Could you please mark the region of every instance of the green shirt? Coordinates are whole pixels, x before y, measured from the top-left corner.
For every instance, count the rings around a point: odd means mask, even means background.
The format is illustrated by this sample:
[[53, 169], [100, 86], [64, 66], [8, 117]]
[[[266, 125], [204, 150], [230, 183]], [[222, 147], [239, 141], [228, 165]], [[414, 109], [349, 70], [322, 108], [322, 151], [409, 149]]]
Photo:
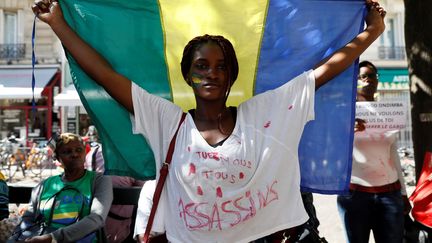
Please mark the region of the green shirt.
[[41, 213], [44, 217], [45, 222], [50, 226], [56, 228], [61, 228], [74, 223], [90, 213], [90, 203], [92, 199], [92, 187], [96, 172], [86, 171], [83, 177], [73, 182], [66, 182], [62, 181], [61, 176], [54, 176], [45, 180], [42, 193], [41, 194], [39, 208]]

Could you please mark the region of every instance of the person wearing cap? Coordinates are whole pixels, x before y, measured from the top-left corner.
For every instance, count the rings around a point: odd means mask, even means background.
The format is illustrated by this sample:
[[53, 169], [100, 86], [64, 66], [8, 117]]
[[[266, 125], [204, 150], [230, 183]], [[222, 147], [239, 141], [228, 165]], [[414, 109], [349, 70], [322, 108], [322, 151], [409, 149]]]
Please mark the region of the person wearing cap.
[[64, 173], [50, 177], [38, 184], [32, 191], [31, 201], [29, 207], [24, 214], [21, 224], [16, 228], [15, 232], [19, 231], [26, 228], [41, 219], [53, 230], [51, 233], [35, 236], [25, 241], [28, 242], [76, 242], [84, 239], [88, 242], [99, 242], [96, 232], [103, 227], [106, 218], [113, 199], [113, 193], [111, 179], [99, 173], [85, 170], [84, 166], [85, 158], [85, 149], [84, 144], [80, 136], [70, 133], [64, 133], [51, 139], [49, 143], [54, 152], [54, 156], [60, 161], [64, 168]]

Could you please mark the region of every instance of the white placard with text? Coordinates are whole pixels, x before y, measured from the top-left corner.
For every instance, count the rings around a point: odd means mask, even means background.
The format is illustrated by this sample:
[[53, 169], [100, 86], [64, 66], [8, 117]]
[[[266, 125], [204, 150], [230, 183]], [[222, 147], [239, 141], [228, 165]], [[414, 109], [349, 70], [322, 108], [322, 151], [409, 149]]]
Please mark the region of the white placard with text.
[[402, 102], [395, 101], [385, 102], [356, 102], [356, 118], [362, 119], [366, 121], [366, 130], [377, 130], [381, 132], [404, 129], [406, 126], [407, 112], [408, 112], [406, 103]]

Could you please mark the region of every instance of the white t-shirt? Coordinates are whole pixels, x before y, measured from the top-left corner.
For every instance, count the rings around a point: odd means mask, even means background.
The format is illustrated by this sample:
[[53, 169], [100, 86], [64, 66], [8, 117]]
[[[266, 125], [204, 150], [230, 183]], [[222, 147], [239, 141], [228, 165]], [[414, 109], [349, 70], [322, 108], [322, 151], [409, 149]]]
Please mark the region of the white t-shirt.
[[[305, 124], [314, 118], [314, 106], [315, 80], [313, 71], [308, 71], [276, 89], [257, 95], [238, 106], [236, 123], [232, 133], [222, 145], [214, 148], [207, 143], [196, 128], [192, 116], [188, 114], [178, 133], [169, 174], [161, 196], [152, 231], [161, 232], [166, 231], [168, 240], [172, 242], [247, 242], [281, 230], [299, 225], [307, 221], [308, 217], [303, 205], [300, 193], [300, 173], [298, 155], [298, 147]], [[181, 108], [171, 102], [150, 94], [134, 84], [131, 89], [134, 109], [133, 132], [143, 134], [154, 152], [158, 171], [165, 158], [170, 141], [178, 125], [182, 112]]]
[[364, 131], [355, 133], [354, 139], [353, 156], [351, 183], [369, 187], [376, 186], [380, 186], [392, 183], [398, 180], [401, 182], [402, 190], [402, 194], [406, 195], [404, 180], [402, 173], [399, 156], [397, 152], [396, 144], [398, 131], [391, 131], [380, 133], [366, 130]]
[[151, 209], [152, 205], [153, 196], [156, 186], [156, 180], [149, 180], [151, 181], [146, 181], [141, 190], [138, 203], [137, 215], [136, 216], [134, 232], [134, 238], [141, 234], [144, 234], [146, 229], [147, 224]]

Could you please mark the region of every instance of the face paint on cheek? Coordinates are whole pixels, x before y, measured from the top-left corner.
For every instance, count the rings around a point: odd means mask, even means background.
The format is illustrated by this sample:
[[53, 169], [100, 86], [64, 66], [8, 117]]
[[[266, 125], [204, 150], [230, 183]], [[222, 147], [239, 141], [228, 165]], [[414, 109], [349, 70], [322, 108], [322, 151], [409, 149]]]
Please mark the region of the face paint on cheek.
[[192, 86], [197, 87], [201, 85], [202, 81], [202, 76], [198, 74], [194, 73], [193, 72], [191, 76]]
[[358, 80], [357, 85], [357, 89], [360, 89], [368, 85], [368, 83], [366, 82], [364, 82], [360, 80]]

